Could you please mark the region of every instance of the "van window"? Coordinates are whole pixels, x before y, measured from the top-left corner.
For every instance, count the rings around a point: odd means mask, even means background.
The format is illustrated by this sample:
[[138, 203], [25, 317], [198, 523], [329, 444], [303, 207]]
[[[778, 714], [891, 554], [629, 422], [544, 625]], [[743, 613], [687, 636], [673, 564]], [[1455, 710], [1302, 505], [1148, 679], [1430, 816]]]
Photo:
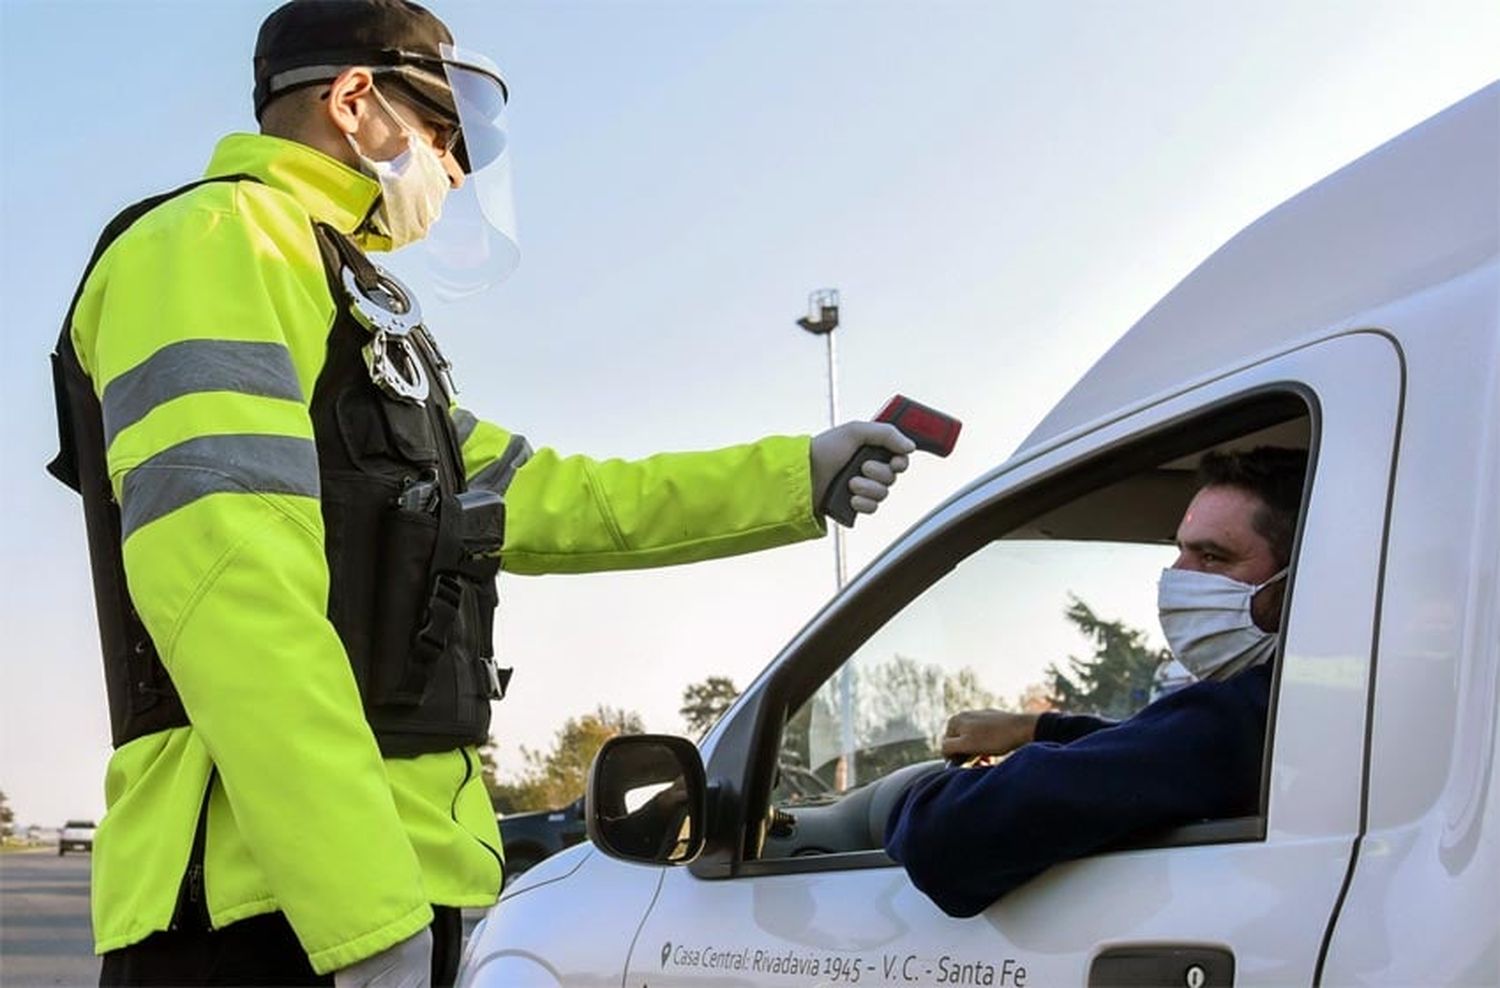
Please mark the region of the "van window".
[[[1159, 626], [1156, 596], [1159, 575], [1177, 559], [1176, 530], [1197, 489], [1196, 468], [1204, 453], [1272, 445], [1308, 449], [1312, 431], [1305, 404], [1294, 414], [1267, 425], [1262, 414], [1248, 432], [1179, 428], [1179, 435], [1147, 444], [1140, 463], [1126, 474], [1112, 461], [1099, 483], [1052, 484], [1062, 495], [1040, 500], [1020, 519], [1003, 504], [973, 524], [989, 528], [963, 548], [938, 581], [914, 590], [914, 596], [859, 644], [836, 670], [790, 704], [780, 739], [763, 858], [791, 857], [879, 849], [884, 820], [881, 814], [901, 787], [941, 766], [940, 742], [949, 718], [960, 711], [988, 708], [1035, 712], [1052, 709], [1122, 720], [1192, 679], [1171, 656]], [[797, 827], [777, 826], [778, 815], [797, 820]], [[1101, 467], [1094, 462], [1075, 468], [1080, 475]], [[1142, 835], [1142, 841], [1161, 842], [1164, 835]], [[1213, 840], [1227, 839], [1221, 826]]]
[[997, 540], [969, 558], [880, 629], [790, 719], [782, 747], [782, 765], [799, 769], [797, 785], [823, 794], [843, 792], [909, 764], [934, 759], [948, 718], [961, 711], [987, 708], [1038, 711], [1065, 704], [1070, 711], [1124, 719], [1146, 705], [1168, 675], [1168, 654], [1156, 621], [1157, 574], [1173, 562], [1177, 550], [1164, 544], [1018, 538]]

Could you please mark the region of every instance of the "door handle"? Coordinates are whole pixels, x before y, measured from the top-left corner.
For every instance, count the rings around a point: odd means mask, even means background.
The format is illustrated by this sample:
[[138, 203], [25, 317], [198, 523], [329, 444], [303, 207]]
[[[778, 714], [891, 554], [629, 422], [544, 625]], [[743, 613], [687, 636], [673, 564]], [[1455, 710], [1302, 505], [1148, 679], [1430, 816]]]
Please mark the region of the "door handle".
[[1134, 945], [1110, 948], [1097, 955], [1091, 963], [1088, 981], [1089, 988], [1226, 988], [1234, 983], [1234, 958], [1231, 951], [1221, 948], [1165, 944], [1161, 945]]

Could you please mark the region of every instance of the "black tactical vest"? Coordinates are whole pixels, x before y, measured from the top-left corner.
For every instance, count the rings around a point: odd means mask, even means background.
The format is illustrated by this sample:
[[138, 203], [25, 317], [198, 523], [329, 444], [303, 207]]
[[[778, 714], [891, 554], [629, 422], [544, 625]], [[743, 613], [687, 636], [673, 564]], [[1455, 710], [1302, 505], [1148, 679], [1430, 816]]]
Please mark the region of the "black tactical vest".
[[[371, 726], [383, 753], [400, 758], [487, 741], [491, 700], [501, 698], [510, 675], [493, 662], [492, 621], [497, 602], [495, 582], [504, 530], [504, 501], [490, 490], [466, 490], [460, 445], [450, 413], [453, 393], [448, 364], [420, 322], [418, 306], [403, 285], [371, 263], [347, 237], [323, 223], [314, 227], [337, 314], [329, 334], [326, 358], [311, 400], [330, 581], [328, 615], [348, 654]], [[106, 227], [79, 284], [52, 358], [61, 447], [48, 472], [82, 494], [115, 747], [149, 733], [191, 722], [128, 595], [123, 567], [120, 511], [108, 481], [101, 407], [70, 343], [73, 312], [89, 274], [106, 247], [147, 211], [204, 183], [197, 182], [128, 207]], [[252, 176], [236, 175], [202, 181], [257, 181]]]

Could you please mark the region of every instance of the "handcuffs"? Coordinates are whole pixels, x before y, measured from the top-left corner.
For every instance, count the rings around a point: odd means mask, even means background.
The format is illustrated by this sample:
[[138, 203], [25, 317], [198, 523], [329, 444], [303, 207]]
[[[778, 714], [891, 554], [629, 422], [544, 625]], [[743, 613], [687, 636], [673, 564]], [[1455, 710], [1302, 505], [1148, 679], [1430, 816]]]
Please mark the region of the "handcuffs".
[[362, 351], [371, 380], [392, 398], [420, 405], [429, 397], [431, 384], [425, 364], [430, 363], [440, 377], [439, 383], [449, 401], [457, 392], [451, 374], [451, 365], [423, 325], [420, 307], [415, 297], [398, 278], [377, 265], [372, 265], [379, 279], [370, 291], [362, 289], [352, 269], [346, 264], [341, 268], [341, 278], [354, 320], [372, 336]]

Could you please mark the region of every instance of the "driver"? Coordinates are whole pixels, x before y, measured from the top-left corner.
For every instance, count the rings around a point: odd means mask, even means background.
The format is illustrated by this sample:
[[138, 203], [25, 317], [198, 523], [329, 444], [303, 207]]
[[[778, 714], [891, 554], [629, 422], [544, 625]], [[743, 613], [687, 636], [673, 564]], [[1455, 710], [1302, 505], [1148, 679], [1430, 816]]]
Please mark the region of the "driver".
[[905, 867], [914, 884], [950, 916], [972, 916], [1054, 864], [1082, 857], [1137, 834], [1207, 820], [1259, 813], [1265, 728], [1275, 652], [1308, 454], [1302, 450], [1261, 446], [1248, 452], [1205, 455], [1199, 470], [1200, 487], [1177, 528], [1178, 558], [1159, 581], [1159, 616], [1171, 651], [1199, 680], [1121, 722], [1052, 712], [1033, 714], [988, 710], [959, 713], [949, 721], [941, 752], [949, 758], [1010, 755], [990, 767], [950, 768], [916, 783], [899, 798], [886, 824], [885, 851]]

